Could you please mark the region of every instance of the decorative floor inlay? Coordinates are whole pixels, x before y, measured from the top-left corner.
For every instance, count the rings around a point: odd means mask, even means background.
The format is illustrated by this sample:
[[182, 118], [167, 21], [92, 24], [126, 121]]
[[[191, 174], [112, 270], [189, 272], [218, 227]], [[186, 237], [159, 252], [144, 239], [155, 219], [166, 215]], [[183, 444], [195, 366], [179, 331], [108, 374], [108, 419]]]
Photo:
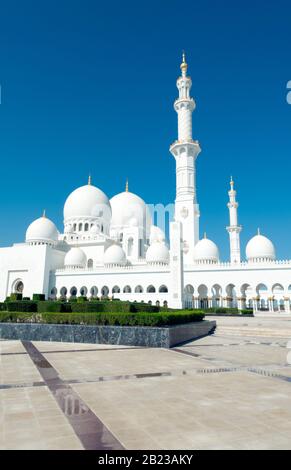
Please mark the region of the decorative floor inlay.
[[63, 413], [64, 413], [82, 444], [86, 450], [120, 450], [124, 449], [121, 444], [72, 388], [60, 378], [57, 372], [38, 349], [29, 341], [21, 341], [24, 347], [38, 370], [43, 379], [45, 384], [53, 395]]

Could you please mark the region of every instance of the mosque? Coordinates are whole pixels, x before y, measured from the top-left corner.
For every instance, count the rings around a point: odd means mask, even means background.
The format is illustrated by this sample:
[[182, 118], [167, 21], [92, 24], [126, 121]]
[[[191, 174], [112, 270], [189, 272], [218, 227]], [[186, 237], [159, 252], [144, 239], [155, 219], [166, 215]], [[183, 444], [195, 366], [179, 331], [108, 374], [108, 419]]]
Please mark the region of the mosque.
[[187, 73], [187, 64], [183, 53], [180, 77], [176, 80], [179, 96], [173, 105], [178, 117], [178, 139], [169, 147], [176, 163], [176, 193], [174, 219], [169, 225], [169, 244], [162, 229], [152, 224], [152, 215], [146, 203], [137, 195], [130, 192], [127, 183], [125, 191], [109, 199], [103, 191], [92, 184], [90, 176], [87, 184], [76, 189], [68, 196], [64, 206], [64, 229], [62, 234], [45, 214], [30, 224], [26, 232], [25, 242], [0, 249], [0, 300], [2, 301], [13, 292], [22, 293], [24, 297], [32, 297], [33, 293], [44, 293], [47, 299], [68, 298], [82, 295], [91, 298], [103, 296], [167, 306], [174, 308], [238, 307], [290, 312], [291, 284], [291, 260], [277, 260], [273, 243], [259, 231], [246, 245], [246, 259], [242, 260], [240, 242], [241, 227], [238, 222], [238, 203], [232, 178], [228, 194], [230, 258], [229, 262], [220, 262], [218, 246], [205, 236], [199, 239], [199, 218], [200, 214], [196, 191], [195, 163], [200, 151], [200, 145], [192, 136], [192, 113], [195, 108], [195, 101], [190, 95], [192, 82]]

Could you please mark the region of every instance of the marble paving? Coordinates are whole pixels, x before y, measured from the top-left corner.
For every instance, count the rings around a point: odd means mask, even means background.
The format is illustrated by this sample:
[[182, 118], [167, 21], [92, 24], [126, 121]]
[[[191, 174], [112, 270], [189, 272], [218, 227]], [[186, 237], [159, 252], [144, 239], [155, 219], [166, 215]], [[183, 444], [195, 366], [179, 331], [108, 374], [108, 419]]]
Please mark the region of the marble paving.
[[286, 319], [253, 318], [239, 319], [222, 317], [217, 319], [218, 325], [215, 334], [169, 350], [83, 344], [40, 342], [0, 341], [0, 449], [194, 449], [291, 449], [291, 366], [287, 362], [287, 343], [291, 338], [291, 321]]

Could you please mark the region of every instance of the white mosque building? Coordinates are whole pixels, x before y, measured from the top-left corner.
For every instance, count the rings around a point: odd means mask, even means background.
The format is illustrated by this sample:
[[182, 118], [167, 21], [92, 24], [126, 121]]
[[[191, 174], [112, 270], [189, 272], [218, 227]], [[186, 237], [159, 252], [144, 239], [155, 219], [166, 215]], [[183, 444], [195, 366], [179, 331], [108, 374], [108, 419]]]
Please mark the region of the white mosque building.
[[241, 259], [240, 237], [241, 227], [238, 223], [238, 204], [233, 179], [230, 184], [228, 209], [230, 218], [228, 229], [230, 244], [230, 262], [220, 262], [217, 244], [205, 237], [199, 239], [199, 206], [197, 200], [195, 177], [195, 161], [200, 152], [199, 142], [192, 139], [192, 113], [195, 108], [195, 101], [190, 95], [191, 79], [187, 74], [187, 64], [183, 55], [181, 74], [177, 81], [179, 96], [174, 104], [178, 117], [178, 139], [169, 148], [176, 161], [176, 194], [174, 220], [169, 225], [169, 245], [162, 229], [153, 225], [150, 211], [146, 203], [138, 196], [126, 190], [109, 200], [105, 193], [93, 185], [89, 176], [88, 184], [75, 189], [68, 197], [64, 206], [64, 230], [61, 234], [52, 221], [44, 215], [30, 224], [26, 232], [25, 242], [0, 249], [0, 300], [2, 301], [13, 292], [20, 292], [26, 297], [32, 297], [33, 293], [44, 293], [47, 299], [84, 295], [91, 298], [105, 296], [178, 308], [223, 307], [253, 308], [290, 312], [291, 284], [291, 260], [277, 260], [273, 243], [259, 232], [246, 245], [246, 260]]

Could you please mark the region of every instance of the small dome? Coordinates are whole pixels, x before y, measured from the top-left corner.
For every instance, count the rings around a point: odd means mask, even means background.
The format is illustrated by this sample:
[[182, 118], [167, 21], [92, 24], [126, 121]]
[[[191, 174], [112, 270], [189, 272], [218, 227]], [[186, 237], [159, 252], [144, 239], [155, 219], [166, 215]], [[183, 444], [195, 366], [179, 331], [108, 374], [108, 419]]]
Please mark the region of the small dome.
[[105, 251], [104, 258], [104, 264], [107, 265], [125, 265], [126, 263], [126, 256], [124, 251], [120, 245], [114, 244], [113, 244]]
[[169, 250], [165, 243], [158, 242], [156, 241], [151, 244], [146, 253], [146, 259], [147, 263], [154, 264], [156, 263], [161, 264], [168, 264], [169, 262]]
[[219, 251], [217, 246], [214, 242], [210, 240], [205, 237], [205, 238], [202, 239], [195, 245], [194, 250], [194, 261], [200, 263], [217, 263], [219, 260]]
[[109, 200], [105, 193], [96, 187], [90, 184], [83, 186], [78, 188], [71, 193], [68, 197], [65, 203], [64, 208], [64, 218], [65, 222], [71, 219], [75, 219], [80, 217], [101, 218], [108, 220], [110, 220], [111, 214], [111, 209]]
[[152, 225], [150, 229], [150, 244], [151, 244], [156, 241], [159, 242], [165, 242], [165, 234], [162, 229], [154, 225]]
[[34, 242], [51, 243], [55, 244], [58, 240], [58, 231], [55, 225], [51, 220], [44, 216], [37, 219], [30, 224], [26, 232], [26, 242], [32, 243]]
[[248, 243], [246, 247], [246, 257], [248, 261], [271, 260], [275, 260], [276, 256], [275, 253], [275, 249], [273, 243], [266, 237], [258, 233], [257, 235], [252, 238]]
[[150, 229], [151, 223], [151, 217], [150, 212], [145, 202], [138, 196], [130, 192], [126, 191], [116, 195], [110, 199], [111, 208], [112, 208], [111, 228], [121, 230], [126, 227], [130, 227], [134, 226], [143, 227], [145, 236], [149, 236]]
[[86, 266], [86, 262], [87, 262], [86, 256], [82, 249], [74, 247], [70, 249], [70, 251], [66, 254], [64, 262], [65, 266], [65, 267], [76, 268], [83, 268]]

